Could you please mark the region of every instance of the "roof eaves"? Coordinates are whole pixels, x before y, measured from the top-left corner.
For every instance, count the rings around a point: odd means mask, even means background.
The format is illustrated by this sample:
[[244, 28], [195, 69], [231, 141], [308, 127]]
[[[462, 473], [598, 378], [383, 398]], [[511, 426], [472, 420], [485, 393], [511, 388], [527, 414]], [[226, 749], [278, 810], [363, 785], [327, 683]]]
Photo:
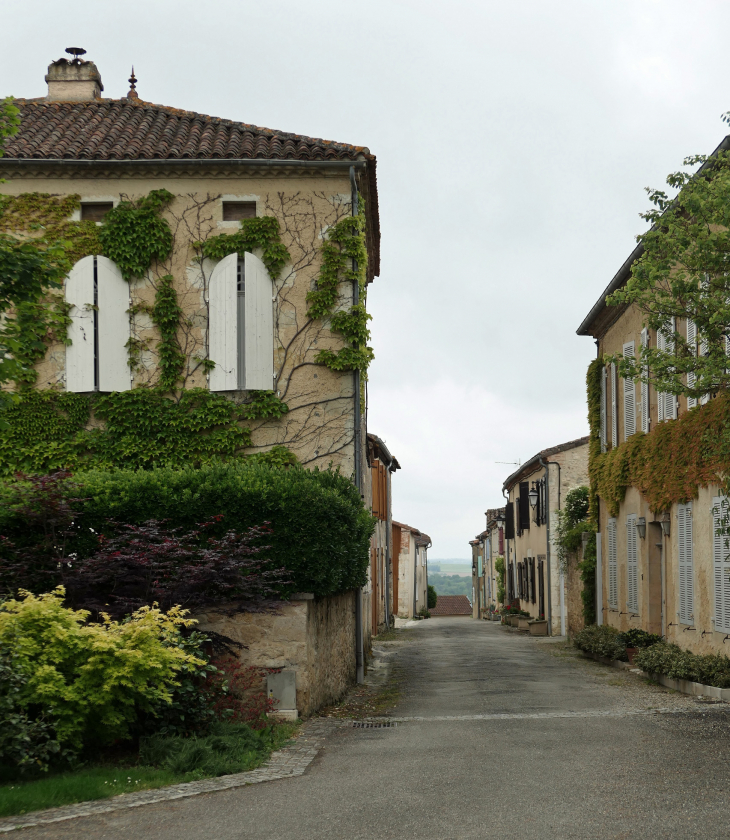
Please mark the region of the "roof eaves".
[[508, 477], [503, 484], [503, 490], [509, 491], [523, 474], [534, 471], [530, 469], [540, 462], [540, 460], [584, 445], [588, 445], [589, 439], [589, 435], [551, 447], [545, 449], [535, 455]]

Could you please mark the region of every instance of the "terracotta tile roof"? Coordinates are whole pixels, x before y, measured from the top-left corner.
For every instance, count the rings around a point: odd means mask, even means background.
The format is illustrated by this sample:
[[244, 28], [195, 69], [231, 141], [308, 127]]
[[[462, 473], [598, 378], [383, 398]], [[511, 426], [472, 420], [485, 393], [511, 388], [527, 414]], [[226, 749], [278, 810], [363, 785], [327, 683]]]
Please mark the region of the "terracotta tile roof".
[[466, 595], [453, 595], [449, 596], [439, 595], [437, 601], [436, 607], [429, 609], [431, 616], [455, 616], [472, 615], [472, 606]]
[[367, 148], [284, 132], [131, 99], [105, 99], [77, 102], [15, 99], [21, 113], [20, 131], [5, 143], [5, 157], [18, 159], [125, 160], [203, 159], [231, 159], [334, 160], [351, 161], [373, 157]]

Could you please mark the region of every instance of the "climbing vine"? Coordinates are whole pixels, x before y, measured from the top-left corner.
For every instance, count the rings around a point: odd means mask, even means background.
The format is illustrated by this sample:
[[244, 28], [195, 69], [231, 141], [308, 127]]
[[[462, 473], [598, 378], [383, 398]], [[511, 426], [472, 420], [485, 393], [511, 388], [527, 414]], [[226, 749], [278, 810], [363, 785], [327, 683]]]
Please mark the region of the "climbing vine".
[[600, 453], [600, 363], [593, 362], [589, 371], [589, 419], [590, 425], [589, 470], [591, 485], [591, 515], [595, 523], [597, 496], [604, 501], [611, 516], [617, 516], [628, 487], [636, 487], [644, 496], [654, 512], [666, 511], [672, 504], [686, 502], [697, 497], [699, 487], [723, 482], [730, 471], [730, 393], [723, 392], [705, 405], [684, 414], [676, 420], [659, 423], [649, 434], [637, 433], [615, 448], [604, 453]]
[[160, 371], [159, 385], [163, 390], [174, 391], [180, 379], [185, 363], [185, 356], [182, 352], [178, 338], [178, 329], [184, 314], [179, 304], [177, 294], [174, 288], [172, 275], [165, 275], [159, 281], [155, 296], [155, 301], [150, 313], [152, 321], [159, 330], [160, 338], [157, 347]]
[[281, 240], [279, 221], [273, 215], [240, 220], [240, 230], [230, 234], [225, 233], [210, 237], [204, 242], [196, 243], [203, 257], [219, 260], [233, 253], [250, 253], [259, 248], [262, 252], [262, 260], [273, 281], [278, 278], [283, 268], [291, 258], [287, 249]]

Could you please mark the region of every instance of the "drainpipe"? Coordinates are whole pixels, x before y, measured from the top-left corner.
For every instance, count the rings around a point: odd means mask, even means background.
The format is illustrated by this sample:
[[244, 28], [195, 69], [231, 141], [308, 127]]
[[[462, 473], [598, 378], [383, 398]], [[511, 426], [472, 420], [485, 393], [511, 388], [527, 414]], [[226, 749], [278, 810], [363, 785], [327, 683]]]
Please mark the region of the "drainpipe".
[[[552, 635], [552, 611], [551, 588], [551, 553], [550, 516], [551, 512], [550, 503], [549, 476], [549, 464], [555, 464], [558, 468], [558, 509], [560, 509], [560, 463], [545, 461], [539, 456], [539, 463], [545, 470], [546, 504], [547, 515], [546, 520], [546, 552], [547, 574], [547, 608], [546, 617], [548, 624], [548, 629], [549, 635]], [[561, 634], [565, 636], [565, 620], [563, 612], [561, 612]]]
[[[505, 530], [505, 536], [504, 540], [505, 552], [505, 591], [508, 602], [510, 599], [508, 569], [510, 565], [509, 548], [509, 541], [506, 537], [506, 527]], [[507, 505], [510, 504], [509, 499], [509, 490], [505, 496], [505, 487], [502, 488], [502, 493]], [[513, 582], [516, 577], [516, 569], [513, 574]], [[513, 513], [513, 528], [514, 526], [514, 511]], [[505, 517], [506, 515], [506, 506], [505, 508]], [[510, 593], [514, 596], [514, 592]]]
[[392, 566], [392, 507], [391, 503], [392, 483], [392, 475], [389, 463], [386, 475], [387, 487], [387, 496], [388, 502], [386, 520], [386, 554], [384, 566], [385, 588], [385, 613], [386, 629], [390, 630], [390, 576], [389, 571]]
[[[355, 370], [353, 374], [354, 400], [354, 482], [361, 496], [363, 495], [362, 476], [361, 410], [360, 397], [360, 378], [359, 371]], [[356, 611], [355, 615], [356, 631], [356, 675], [357, 683], [364, 683], [364, 644], [362, 598], [362, 589], [358, 589], [356, 595]], [[357, 215], [358, 203], [358, 193], [354, 166], [350, 166], [349, 171], [351, 190], [351, 213], [353, 217]], [[359, 301], [359, 287], [357, 279], [353, 279], [353, 305], [357, 305]], [[353, 273], [357, 273], [357, 262], [353, 257], [352, 264]]]
[[[595, 598], [596, 602], [596, 622], [597, 626], [603, 626], [603, 583], [602, 560], [602, 541], [600, 527], [600, 499], [597, 495], [596, 500], [596, 519], [597, 523], [596, 544]], [[599, 339], [595, 339], [597, 358], [600, 358], [600, 344]]]

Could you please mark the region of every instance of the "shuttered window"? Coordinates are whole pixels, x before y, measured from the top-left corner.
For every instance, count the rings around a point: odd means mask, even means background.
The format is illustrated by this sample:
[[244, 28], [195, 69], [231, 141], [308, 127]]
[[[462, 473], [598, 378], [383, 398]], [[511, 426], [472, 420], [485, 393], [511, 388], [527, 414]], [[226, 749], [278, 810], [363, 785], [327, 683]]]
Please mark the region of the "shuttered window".
[[627, 540], [626, 544], [627, 548], [627, 600], [626, 605], [629, 612], [638, 613], [638, 554], [636, 520], [637, 518], [635, 514], [631, 514], [626, 517]]
[[680, 622], [684, 624], [693, 624], [693, 551], [692, 528], [692, 502], [678, 505], [678, 555], [679, 589], [679, 614]]
[[719, 632], [730, 633], [730, 536], [725, 532], [728, 527], [729, 504], [727, 497], [715, 497], [712, 501], [713, 555], [714, 590], [714, 629]]
[[[696, 324], [692, 319], [687, 319], [686, 327], [687, 337], [687, 342], [689, 351], [692, 355], [696, 356], [697, 329]], [[688, 388], [694, 388], [696, 381], [696, 374], [691, 371], [687, 373], [687, 384]], [[688, 410], [697, 406], [697, 397], [687, 397], [687, 404]]]
[[[673, 394], [662, 392], [657, 394], [659, 421], [674, 419], [677, 417], [677, 399]], [[675, 345], [673, 334], [676, 328], [676, 319], [672, 316], [669, 327], [672, 335], [667, 335], [661, 331], [657, 331], [657, 349], [662, 351], [670, 355], [674, 354]]]
[[600, 407], [600, 432], [601, 452], [604, 453], [607, 448], [607, 417], [606, 413], [607, 409], [607, 372], [605, 366], [601, 368], [601, 384]]
[[616, 448], [618, 444], [618, 375], [615, 363], [611, 363], [610, 369], [611, 371], [611, 437], [612, 447]]
[[[640, 409], [641, 425], [641, 431], [645, 433], [649, 433], [650, 423], [649, 383], [643, 380], [640, 385], [641, 391]], [[647, 348], [649, 343], [649, 333], [647, 328], [641, 330], [641, 345], [643, 349]], [[648, 369], [644, 364], [642, 373], [645, 378], [648, 376]]]
[[505, 529], [504, 538], [510, 540], [514, 540], [515, 536], [514, 506], [514, 502], [507, 502], [505, 506]]
[[609, 518], [607, 524], [608, 554], [608, 603], [610, 608], [617, 609], [618, 605], [617, 574], [617, 557], [616, 534], [616, 518]]
[[209, 357], [216, 364], [210, 373], [209, 386], [211, 391], [247, 390], [271, 390], [273, 386], [273, 285], [264, 264], [251, 253], [241, 255], [231, 254], [220, 261], [212, 272], [209, 289]]
[[535, 557], [530, 558], [530, 579], [531, 601], [534, 605], [537, 599], [536, 588], [536, 578]]
[[131, 377], [127, 344], [130, 338], [129, 299], [129, 287], [116, 264], [101, 255], [84, 257], [74, 265], [66, 280], [65, 299], [70, 308], [67, 336], [71, 343], [66, 349], [66, 390], [70, 392], [106, 392], [125, 391], [131, 389]]
[[[625, 378], [623, 381], [623, 408], [624, 430], [624, 440], [636, 433], [636, 413], [635, 384], [633, 379]], [[632, 341], [623, 345], [623, 356], [626, 358], [634, 358], [635, 354], [635, 343]]]
[[520, 531], [529, 530], [530, 526], [529, 484], [529, 482], [520, 482], [519, 487], [520, 494], [519, 499], [519, 521]]

